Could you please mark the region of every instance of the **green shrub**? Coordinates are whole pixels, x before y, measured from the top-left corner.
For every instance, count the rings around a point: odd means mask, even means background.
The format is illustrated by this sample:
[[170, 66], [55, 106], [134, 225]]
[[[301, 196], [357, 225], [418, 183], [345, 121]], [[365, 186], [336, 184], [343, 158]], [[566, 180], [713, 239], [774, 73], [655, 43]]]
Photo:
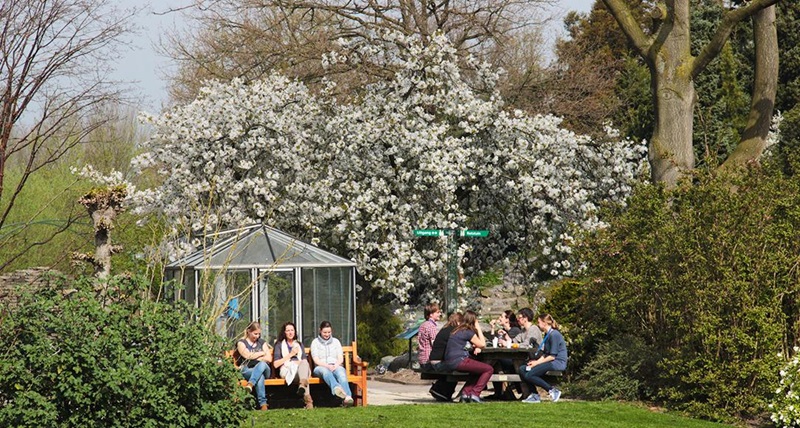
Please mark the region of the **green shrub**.
[[609, 341], [599, 345], [598, 351], [586, 365], [575, 381], [569, 384], [569, 394], [596, 400], [617, 400], [634, 401], [647, 396], [652, 396], [647, 380], [653, 375], [655, 366], [652, 353], [640, 338], [630, 336], [618, 338], [613, 338]]
[[0, 409], [0, 426], [45, 426], [62, 427], [95, 426], [143, 427], [165, 426], [188, 427], [237, 425], [248, 396], [237, 385], [238, 373], [229, 362], [220, 358], [226, 345], [223, 341], [191, 320], [192, 313], [185, 307], [175, 307], [136, 298], [145, 288], [140, 281], [128, 278], [115, 278], [109, 283], [108, 294], [101, 296], [95, 293], [93, 279], [82, 279], [72, 283], [56, 281], [33, 294], [23, 295], [18, 306], [0, 312]]
[[626, 209], [620, 209], [606, 217], [610, 226], [586, 238], [576, 251], [586, 270], [582, 278], [553, 287], [547, 307], [569, 330], [571, 358], [570, 368], [579, 374], [583, 371], [610, 371], [606, 375], [613, 379], [616, 368], [601, 360], [609, 357], [601, 353], [601, 344], [623, 337], [637, 337], [655, 361], [652, 375], [639, 378], [638, 398], [654, 400], [701, 417], [721, 420], [762, 415], [778, 384], [777, 373], [788, 351], [797, 341], [799, 285], [797, 257], [800, 252], [800, 181], [769, 170], [754, 168], [737, 177], [696, 176], [694, 184], [668, 191], [658, 186], [643, 186], [636, 191]]
[[395, 316], [389, 304], [369, 301], [365, 303], [360, 303], [357, 308], [358, 353], [360, 357], [374, 367], [380, 362], [381, 358], [387, 355], [398, 355], [407, 351], [407, 343], [401, 340], [395, 339], [396, 335], [402, 332], [403, 328], [401, 319]]

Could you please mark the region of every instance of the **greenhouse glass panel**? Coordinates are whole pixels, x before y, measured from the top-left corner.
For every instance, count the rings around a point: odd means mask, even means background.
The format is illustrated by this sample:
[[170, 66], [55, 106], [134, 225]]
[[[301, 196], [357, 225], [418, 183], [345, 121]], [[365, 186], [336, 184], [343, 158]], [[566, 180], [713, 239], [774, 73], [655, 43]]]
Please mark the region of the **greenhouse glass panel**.
[[271, 344], [276, 340], [280, 326], [289, 321], [296, 322], [294, 314], [295, 301], [294, 270], [282, 270], [280, 271], [262, 271], [262, 276], [259, 281], [259, 321], [269, 336], [263, 338]]
[[302, 282], [301, 286], [303, 315], [303, 334], [302, 339], [305, 344], [309, 344], [317, 336], [320, 322], [327, 320], [331, 322], [335, 336], [345, 346], [351, 343], [355, 338], [355, 316], [353, 301], [352, 268], [302, 268]]

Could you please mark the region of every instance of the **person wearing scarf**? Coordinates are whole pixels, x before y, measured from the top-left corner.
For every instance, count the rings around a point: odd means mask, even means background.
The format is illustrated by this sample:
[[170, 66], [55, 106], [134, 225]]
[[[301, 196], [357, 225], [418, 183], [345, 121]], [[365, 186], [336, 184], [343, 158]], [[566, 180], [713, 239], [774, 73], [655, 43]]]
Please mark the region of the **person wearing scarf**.
[[350, 388], [348, 383], [346, 371], [342, 365], [344, 360], [343, 351], [339, 340], [332, 336], [332, 327], [330, 321], [323, 321], [320, 325], [319, 332], [319, 336], [312, 341], [310, 349], [311, 356], [315, 366], [313, 372], [316, 377], [322, 378], [327, 385], [331, 388], [331, 394], [341, 398], [345, 407], [352, 406], [354, 402]]
[[295, 377], [298, 381], [298, 386], [297, 395], [303, 397], [306, 409], [313, 409], [313, 402], [310, 392], [309, 384], [308, 380], [311, 374], [310, 368], [308, 363], [303, 344], [296, 339], [296, 328], [293, 322], [286, 322], [282, 326], [274, 347], [274, 360], [273, 364], [276, 370], [279, 370], [280, 377], [286, 380], [287, 385], [294, 383]]

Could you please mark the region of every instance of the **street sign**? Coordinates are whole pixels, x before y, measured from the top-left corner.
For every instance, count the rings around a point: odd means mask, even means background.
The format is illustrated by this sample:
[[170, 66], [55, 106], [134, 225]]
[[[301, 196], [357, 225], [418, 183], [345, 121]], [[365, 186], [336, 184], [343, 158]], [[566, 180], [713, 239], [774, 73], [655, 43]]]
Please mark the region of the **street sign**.
[[459, 231], [459, 236], [468, 237], [488, 237], [489, 233], [489, 230], [475, 230], [463, 229]]
[[446, 232], [442, 229], [415, 229], [414, 231], [414, 235], [416, 236], [429, 237], [433, 237], [444, 236], [444, 232]]

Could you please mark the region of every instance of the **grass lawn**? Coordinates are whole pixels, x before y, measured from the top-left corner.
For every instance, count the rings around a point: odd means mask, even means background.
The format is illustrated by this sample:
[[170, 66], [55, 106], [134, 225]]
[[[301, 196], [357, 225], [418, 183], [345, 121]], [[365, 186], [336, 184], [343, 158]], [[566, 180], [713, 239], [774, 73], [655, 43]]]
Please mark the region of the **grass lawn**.
[[273, 410], [250, 413], [241, 428], [308, 427], [403, 427], [410, 428], [423, 427], [427, 428], [478, 427], [516, 428], [529, 427], [689, 427], [720, 427], [725, 425], [687, 418], [676, 414], [653, 412], [643, 407], [613, 402], [598, 402], [568, 401], [555, 404], [551, 403], [531, 404], [520, 403], [452, 404], [369, 406], [365, 408], [319, 408], [309, 411], [298, 409]]

